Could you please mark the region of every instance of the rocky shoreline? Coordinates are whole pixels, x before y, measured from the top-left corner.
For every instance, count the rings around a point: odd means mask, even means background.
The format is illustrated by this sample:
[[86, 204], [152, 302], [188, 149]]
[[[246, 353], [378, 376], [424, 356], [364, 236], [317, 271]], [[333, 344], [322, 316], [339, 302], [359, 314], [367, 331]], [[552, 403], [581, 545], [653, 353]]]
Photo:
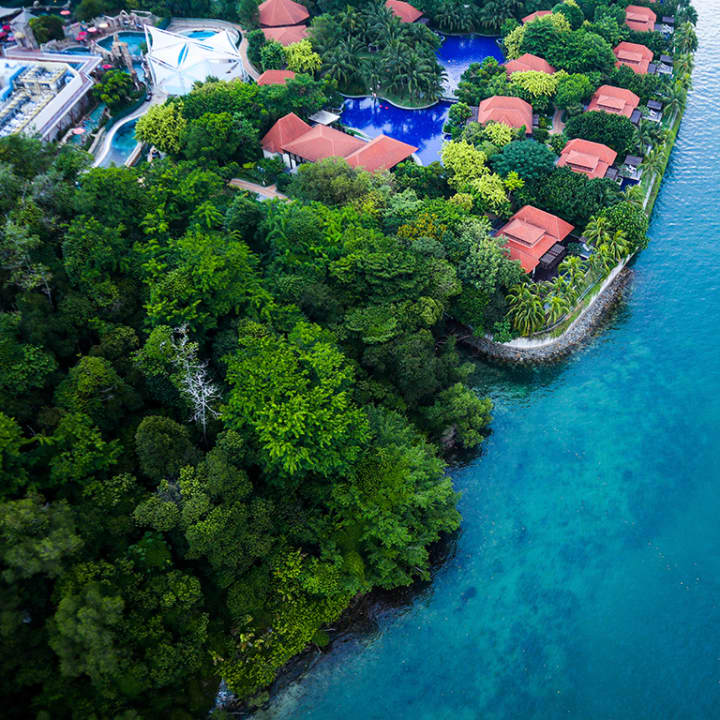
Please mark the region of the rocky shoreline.
[[622, 297], [632, 278], [632, 270], [626, 266], [592, 303], [570, 329], [557, 338], [554, 342], [538, 347], [520, 348], [494, 342], [486, 338], [469, 335], [458, 335], [458, 341], [479, 355], [492, 360], [504, 363], [525, 364], [555, 362], [563, 359], [589, 339], [606, 318], [609, 312]]

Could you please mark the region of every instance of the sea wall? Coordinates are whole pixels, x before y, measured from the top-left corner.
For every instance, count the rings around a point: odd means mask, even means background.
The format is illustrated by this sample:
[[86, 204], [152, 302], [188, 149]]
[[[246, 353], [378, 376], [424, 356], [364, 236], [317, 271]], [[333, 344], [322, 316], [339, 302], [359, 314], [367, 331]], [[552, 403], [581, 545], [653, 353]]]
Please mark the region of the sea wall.
[[632, 270], [625, 266], [618, 273], [594, 299], [591, 305], [573, 323], [563, 334], [553, 340], [533, 345], [521, 346], [497, 343], [484, 337], [458, 335], [458, 340], [464, 345], [483, 357], [496, 361], [517, 364], [529, 364], [559, 361], [586, 342], [602, 324], [612, 309], [622, 297], [632, 278]]

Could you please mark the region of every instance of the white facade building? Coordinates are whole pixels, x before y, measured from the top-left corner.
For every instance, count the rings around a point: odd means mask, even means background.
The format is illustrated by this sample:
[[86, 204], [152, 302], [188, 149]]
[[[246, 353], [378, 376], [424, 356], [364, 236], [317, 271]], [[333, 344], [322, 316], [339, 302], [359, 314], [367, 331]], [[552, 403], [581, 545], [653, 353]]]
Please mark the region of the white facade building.
[[229, 80], [237, 78], [247, 79], [241, 56], [230, 35], [225, 29], [209, 37], [195, 38], [170, 32], [146, 25], [145, 30], [148, 50], [147, 57], [155, 87], [169, 95], [184, 95], [191, 91], [195, 81], [202, 81], [211, 76], [221, 80]]

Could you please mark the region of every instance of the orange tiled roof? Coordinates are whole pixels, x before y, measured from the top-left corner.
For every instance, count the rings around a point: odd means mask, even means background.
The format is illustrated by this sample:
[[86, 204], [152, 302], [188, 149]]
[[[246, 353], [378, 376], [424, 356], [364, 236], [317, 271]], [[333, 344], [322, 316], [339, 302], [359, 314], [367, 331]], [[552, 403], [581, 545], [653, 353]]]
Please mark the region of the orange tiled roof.
[[653, 11], [646, 7], [633, 5], [628, 5], [626, 9], [626, 16], [625, 23], [632, 30], [640, 32], [649, 32], [654, 30], [657, 19], [656, 15]]
[[587, 108], [587, 111], [602, 111], [612, 114], [621, 115], [630, 118], [639, 104], [640, 100], [638, 96], [629, 90], [607, 85], [602, 85], [594, 94]]
[[304, 21], [309, 17], [309, 13], [303, 5], [292, 0], [265, 0], [258, 8], [260, 25], [267, 27], [277, 27], [282, 26], [295, 25]]
[[385, 6], [393, 12], [402, 22], [411, 23], [419, 19], [424, 13], [410, 4], [401, 0], [386, 0]]
[[316, 125], [304, 134], [290, 141], [283, 144], [282, 149], [307, 161], [314, 162], [331, 157], [339, 157], [344, 158], [365, 145], [363, 141], [338, 130], [322, 125]]
[[284, 46], [287, 46], [298, 42], [308, 37], [307, 27], [304, 25], [289, 26], [266, 28], [262, 28], [264, 34], [267, 40], [273, 40]]
[[536, 71], [544, 72], [550, 74], [555, 73], [555, 68], [544, 59], [534, 55], [527, 53], [514, 60], [511, 60], [505, 63], [506, 72], [510, 75], [515, 72]]
[[419, 148], [384, 135], [380, 135], [353, 152], [345, 158], [351, 167], [361, 167], [371, 172], [378, 170], [388, 170], [412, 155]]
[[295, 78], [295, 73], [290, 70], [267, 70], [260, 75], [257, 80], [257, 85], [284, 85], [287, 80]]
[[478, 111], [478, 122], [484, 124], [491, 122], [502, 123], [514, 128], [519, 128], [524, 125], [528, 134], [532, 133], [532, 108], [530, 104], [520, 98], [505, 96], [494, 96], [481, 102]]
[[273, 152], [281, 152], [284, 145], [300, 137], [312, 129], [311, 126], [306, 123], [294, 113], [289, 113], [278, 120], [263, 138], [261, 142], [263, 149]]
[[617, 59], [616, 68], [625, 65], [631, 68], [638, 74], [647, 74], [649, 66], [653, 59], [654, 55], [650, 49], [643, 45], [635, 43], [625, 42], [621, 42], [615, 47], [613, 51]]
[[552, 10], [541, 10], [532, 13], [522, 18], [522, 23], [526, 24], [535, 20], [542, 17], [552, 14]]
[[525, 271], [530, 272], [535, 269], [541, 258], [554, 244], [563, 240], [575, 227], [558, 217], [530, 205], [526, 205], [513, 215], [506, 224], [496, 233], [507, 238], [507, 245], [511, 258], [520, 261]]
[[566, 166], [575, 172], [586, 174], [590, 179], [603, 178], [616, 159], [617, 153], [606, 145], [576, 138], [569, 141], [563, 149], [557, 163], [558, 167]]

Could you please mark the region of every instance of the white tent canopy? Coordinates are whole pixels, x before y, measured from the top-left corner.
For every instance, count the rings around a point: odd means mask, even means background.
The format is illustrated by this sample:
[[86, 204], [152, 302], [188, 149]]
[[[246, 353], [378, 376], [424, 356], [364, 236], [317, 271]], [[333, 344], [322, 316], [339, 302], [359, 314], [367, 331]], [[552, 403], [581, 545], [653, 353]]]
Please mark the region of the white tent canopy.
[[150, 26], [145, 25], [146, 40], [148, 49], [147, 57], [153, 78], [154, 85], [169, 95], [183, 95], [189, 92], [196, 81], [204, 81], [209, 75], [222, 80], [228, 80], [240, 77], [245, 79], [245, 71], [240, 54], [226, 30], [219, 31], [210, 37], [195, 38], [173, 33]]

